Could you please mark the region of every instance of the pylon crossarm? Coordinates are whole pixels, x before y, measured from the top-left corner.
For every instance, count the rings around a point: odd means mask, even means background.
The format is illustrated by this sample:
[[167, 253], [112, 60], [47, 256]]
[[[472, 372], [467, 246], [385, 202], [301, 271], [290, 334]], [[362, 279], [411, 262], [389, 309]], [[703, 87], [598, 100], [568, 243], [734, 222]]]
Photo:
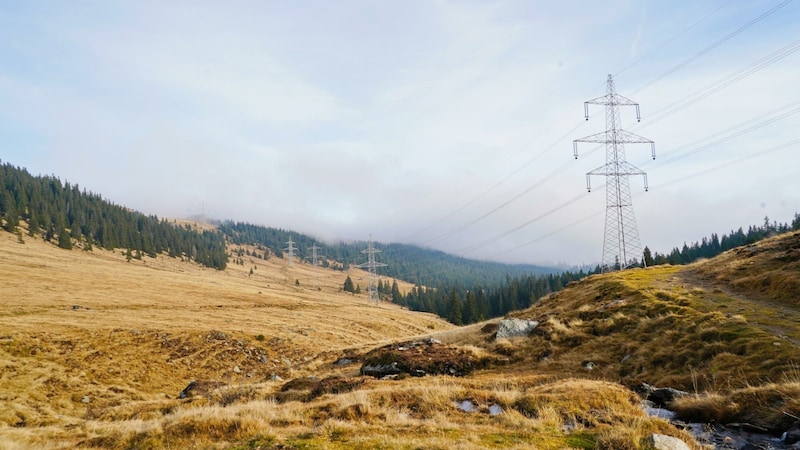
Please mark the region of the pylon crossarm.
[[617, 142], [626, 143], [647, 143], [654, 144], [654, 141], [644, 137], [635, 134], [621, 129], [616, 130], [618, 136], [616, 139]]
[[602, 132], [598, 133], [574, 140], [573, 142], [601, 143], [605, 143], [609, 142], [608, 132]]
[[621, 95], [617, 93], [615, 93], [616, 104], [622, 106], [635, 106], [637, 109], [637, 119], [639, 116], [639, 104], [636, 102]]
[[573, 142], [602, 143], [606, 144], [609, 143], [650, 143], [653, 147], [653, 155], [654, 153], [654, 141], [627, 131], [618, 128], [615, 133], [611, 133], [609, 130], [580, 138], [573, 141]]
[[620, 169], [618, 175], [645, 175], [647, 173], [627, 161], [619, 162]]

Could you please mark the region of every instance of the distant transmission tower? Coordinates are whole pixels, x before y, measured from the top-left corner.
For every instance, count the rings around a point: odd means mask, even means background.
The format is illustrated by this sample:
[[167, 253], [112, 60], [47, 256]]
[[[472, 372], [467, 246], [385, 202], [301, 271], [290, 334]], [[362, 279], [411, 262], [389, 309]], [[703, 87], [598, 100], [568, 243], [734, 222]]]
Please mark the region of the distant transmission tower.
[[313, 246], [309, 249], [312, 251], [312, 261], [314, 268], [314, 277], [317, 290], [319, 290], [320, 286], [318, 270], [319, 266], [319, 256], [317, 251], [321, 248], [315, 245], [311, 245]]
[[207, 222], [207, 205], [204, 201], [199, 204], [200, 208], [200, 220], [201, 224], [206, 224]]
[[639, 263], [644, 263], [642, 250], [632, 205], [629, 180], [629, 175], [642, 175], [644, 179], [644, 188], [648, 190], [647, 176], [645, 172], [626, 161], [624, 147], [625, 143], [651, 143], [652, 158], [655, 159], [655, 146], [653, 141], [620, 129], [619, 106], [635, 106], [637, 121], [640, 121], [640, 111], [637, 103], [616, 93], [612, 76], [608, 74], [606, 95], [584, 102], [585, 115], [587, 122], [589, 118], [588, 104], [605, 105], [606, 119], [606, 131], [574, 140], [574, 157], [578, 157], [577, 142], [605, 143], [606, 153], [606, 163], [593, 171], [587, 173], [587, 189], [591, 191], [590, 179], [592, 175], [601, 175], [606, 177], [606, 213], [602, 263], [601, 268], [602, 272], [624, 269]]
[[368, 258], [368, 262], [358, 265], [357, 267], [367, 269], [369, 273], [368, 284], [368, 297], [370, 302], [374, 301], [376, 304], [380, 304], [380, 297], [377, 288], [379, 278], [376, 273], [376, 268], [381, 267], [386, 267], [387, 264], [376, 262], [375, 258], [375, 254], [381, 252], [381, 250], [375, 249], [373, 243], [371, 234], [368, 244], [368, 248], [366, 250], [362, 250], [361, 253], [366, 253]]
[[287, 242], [288, 246], [288, 247], [283, 250], [287, 251], [288, 265], [289, 267], [293, 267], [295, 252], [296, 250], [294, 246], [294, 242], [292, 240], [290, 235], [289, 241]]

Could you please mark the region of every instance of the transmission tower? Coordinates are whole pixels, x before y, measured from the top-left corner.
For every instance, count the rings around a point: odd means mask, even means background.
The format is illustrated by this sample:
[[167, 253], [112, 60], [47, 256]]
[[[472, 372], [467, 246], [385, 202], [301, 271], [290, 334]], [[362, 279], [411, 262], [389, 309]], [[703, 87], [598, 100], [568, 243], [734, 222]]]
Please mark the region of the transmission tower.
[[652, 158], [655, 159], [655, 146], [653, 141], [621, 129], [619, 106], [635, 106], [637, 121], [640, 121], [639, 104], [616, 93], [612, 76], [608, 74], [606, 91], [606, 95], [584, 102], [585, 118], [589, 120], [589, 104], [604, 105], [606, 116], [606, 131], [578, 139], [573, 141], [575, 159], [578, 158], [577, 142], [584, 142], [605, 144], [606, 154], [605, 164], [586, 174], [587, 188], [591, 193], [591, 175], [601, 175], [606, 177], [606, 211], [603, 256], [601, 267], [602, 272], [624, 269], [640, 263], [644, 263], [643, 255], [632, 204], [629, 180], [629, 175], [642, 175], [644, 179], [644, 188], [648, 190], [647, 176], [645, 172], [626, 161], [624, 147], [625, 143], [650, 143]]
[[318, 270], [319, 266], [319, 256], [317, 251], [321, 248], [314, 244], [310, 249], [312, 253], [312, 263], [314, 267], [314, 275], [315, 283], [317, 290], [320, 290], [320, 286]]
[[295, 252], [296, 250], [294, 246], [294, 242], [292, 240], [290, 235], [289, 241], [287, 242], [288, 246], [288, 247], [283, 250], [287, 251], [288, 265], [289, 267], [293, 267]]
[[207, 205], [204, 201], [199, 204], [200, 210], [200, 223], [202, 224], [206, 224], [207, 222]]
[[381, 250], [375, 249], [373, 243], [371, 234], [368, 244], [368, 248], [360, 252], [367, 254], [368, 262], [358, 265], [359, 268], [366, 268], [369, 273], [368, 282], [368, 295], [369, 301], [373, 301], [378, 305], [380, 302], [380, 297], [377, 288], [379, 278], [376, 273], [376, 268], [381, 267], [386, 267], [387, 264], [376, 262], [375, 258], [375, 254], [381, 252]]

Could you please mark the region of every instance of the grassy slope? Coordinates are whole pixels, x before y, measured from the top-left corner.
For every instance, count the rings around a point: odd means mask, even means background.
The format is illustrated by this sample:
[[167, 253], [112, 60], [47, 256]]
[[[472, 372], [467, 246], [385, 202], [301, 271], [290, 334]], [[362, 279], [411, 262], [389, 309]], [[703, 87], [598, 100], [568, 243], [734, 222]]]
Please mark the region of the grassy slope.
[[[533, 337], [498, 343], [492, 340], [492, 323], [455, 329], [432, 316], [401, 310], [390, 305], [368, 306], [363, 298], [338, 293], [342, 273], [321, 272], [322, 292], [307, 288], [314, 278], [308, 266], [282, 267], [279, 261], [257, 261], [219, 272], [167, 259], [125, 262], [120, 253], [64, 251], [31, 239], [22, 246], [9, 234], [0, 234], [0, 294], [4, 300], [0, 312], [0, 448], [52, 447], [145, 448], [493, 448], [643, 448], [643, 438], [655, 431], [691, 439], [662, 420], [645, 417], [631, 391], [622, 386], [644, 382], [715, 394], [697, 397], [682, 410], [688, 416], [714, 412], [721, 421], [745, 417], [741, 410], [758, 403], [773, 410], [779, 401], [786, 413], [800, 415], [799, 405], [791, 403], [800, 359], [797, 307], [784, 294], [797, 286], [796, 234], [768, 241], [748, 251], [762, 258], [741, 271], [742, 257], [734, 252], [688, 267], [659, 267], [588, 278], [514, 315], [543, 322]], [[357, 355], [386, 342], [431, 333], [494, 362], [490, 367], [464, 378], [432, 377], [382, 381], [359, 378], [357, 365], [340, 367], [332, 364], [341, 354]], [[317, 395], [277, 395], [284, 383], [267, 380], [273, 373], [292, 380], [311, 374], [342, 388]], [[174, 395], [192, 379], [219, 380], [227, 385], [203, 397], [177, 401]], [[477, 412], [460, 412], [454, 404], [467, 399], [477, 404]], [[747, 273], [748, 283], [731, 281], [725, 276], [733, 270]], [[490, 405], [500, 406], [505, 412], [497, 417], [487, 413]], [[246, 276], [252, 264], [259, 264], [253, 277]], [[592, 371], [583, 368], [586, 360], [596, 363]], [[768, 288], [780, 279], [782, 289]]]
[[[10, 427], [71, 426], [130, 402], [150, 402], [173, 398], [192, 379], [211, 379], [233, 384], [263, 381], [276, 374], [287, 379], [314, 366], [314, 358], [321, 353], [382, 342], [452, 327], [433, 315], [408, 312], [390, 304], [368, 305], [365, 297], [338, 292], [346, 274], [320, 269], [321, 291], [316, 291], [312, 267], [300, 263], [288, 269], [282, 260], [267, 261], [257, 260], [243, 266], [233, 266], [222, 272], [163, 257], [127, 262], [121, 252], [64, 250], [30, 237], [21, 245], [12, 234], [0, 233], [0, 392], [0, 434]], [[254, 276], [247, 276], [255, 264]], [[363, 274], [353, 271], [356, 280]]]
[[[0, 233], [0, 410], [0, 448], [453, 448], [593, 448], [639, 448], [640, 439], [653, 431], [682, 435], [665, 422], [645, 417], [632, 393], [616, 384], [492, 370], [465, 378], [439, 377], [414, 378], [385, 382], [358, 377], [358, 365], [337, 366], [332, 363], [342, 354], [357, 355], [387, 342], [455, 329], [434, 316], [402, 310], [392, 305], [369, 306], [364, 297], [339, 293], [343, 273], [320, 271], [321, 292], [313, 288], [313, 271], [305, 264], [286, 269], [282, 260], [254, 261], [219, 272], [163, 257], [126, 262], [121, 253], [65, 251], [30, 237], [21, 245], [12, 234]], [[352, 388], [306, 398], [279, 397], [284, 381], [271, 381], [272, 374], [297, 381], [310, 374], [345, 387], [353, 379]], [[192, 379], [221, 381], [224, 385], [206, 395], [183, 400], [174, 397]], [[479, 410], [473, 413], [459, 412], [454, 402], [471, 399]], [[481, 357], [497, 357], [474, 346], [463, 347]], [[491, 404], [504, 408], [501, 416], [486, 414]]]
[[[530, 309], [511, 314], [515, 317], [538, 320], [542, 324], [531, 339], [496, 343], [488, 342], [494, 327], [485, 324], [439, 334], [449, 342], [480, 345], [489, 351], [506, 354], [512, 361], [511, 368], [562, 377], [567, 376], [614, 381], [632, 387], [642, 382], [686, 390], [697, 394], [674, 405], [685, 419], [724, 423], [750, 423], [772, 431], [786, 430], [800, 415], [800, 312], [800, 232], [793, 232], [728, 252], [716, 258], [681, 267], [663, 266], [591, 277], [545, 299]], [[587, 360], [595, 364], [592, 370], [585, 370]]]

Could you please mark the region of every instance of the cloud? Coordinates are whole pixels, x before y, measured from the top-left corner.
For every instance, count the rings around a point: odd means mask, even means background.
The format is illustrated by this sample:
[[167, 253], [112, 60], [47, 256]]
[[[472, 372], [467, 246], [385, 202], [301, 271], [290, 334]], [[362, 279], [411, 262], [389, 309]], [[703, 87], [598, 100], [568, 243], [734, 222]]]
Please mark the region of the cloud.
[[[792, 57], [658, 121], [651, 121], [658, 111], [795, 39], [790, 6], [770, 21], [652, 85], [646, 84], [758, 13], [758, 7], [732, 4], [653, 54], [647, 53], [710, 10], [704, 4], [677, 9], [665, 4], [618, 1], [568, 5], [518, 1], [373, 3], [353, 0], [342, 3], [228, 2], [101, 2], [1, 10], [9, 26], [0, 31], [0, 48], [7, 56], [0, 71], [0, 129], [8, 136], [2, 158], [44, 173], [55, 173], [125, 205], [164, 217], [198, 214], [202, 202], [211, 216], [291, 229], [326, 238], [404, 240], [476, 257], [521, 262], [596, 262], [602, 249], [604, 194], [599, 190], [571, 202], [585, 191], [585, 173], [603, 163], [603, 149], [585, 146], [577, 161], [572, 160], [571, 140], [602, 131], [604, 111], [596, 107], [589, 122], [583, 120], [582, 101], [604, 94], [606, 75], [638, 60], [615, 79], [618, 92], [640, 102], [644, 121], [636, 125], [631, 111], [623, 111], [623, 127], [656, 141], [659, 159], [650, 164], [647, 148], [627, 147], [628, 160], [650, 172], [651, 192], [640, 195], [638, 180], [632, 184], [643, 243], [657, 251], [708, 232], [748, 223], [751, 215], [790, 216], [798, 200], [794, 152], [783, 151], [674, 184], [670, 181], [794, 138], [797, 116], [669, 165], [660, 162], [693, 148], [691, 143], [797, 98], [797, 67]], [[474, 246], [496, 236], [502, 236], [479, 249]]]

